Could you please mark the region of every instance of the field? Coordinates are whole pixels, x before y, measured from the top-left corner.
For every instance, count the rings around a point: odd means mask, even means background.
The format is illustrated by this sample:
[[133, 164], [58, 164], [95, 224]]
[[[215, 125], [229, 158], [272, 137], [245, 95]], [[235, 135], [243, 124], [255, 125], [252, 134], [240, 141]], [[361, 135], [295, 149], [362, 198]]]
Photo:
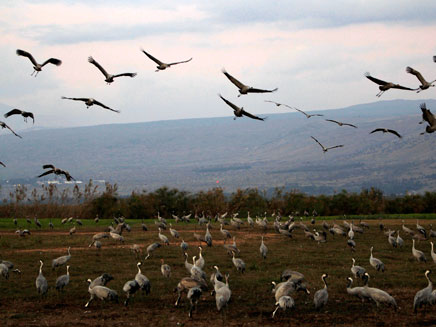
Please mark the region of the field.
[[[401, 220], [384, 217], [383, 222], [386, 228], [399, 229], [406, 245], [400, 249], [392, 248], [378, 226], [380, 220], [367, 220], [371, 227], [362, 234], [356, 233], [356, 252], [351, 252], [344, 237], [328, 235], [327, 243], [319, 244], [305, 237], [301, 229], [294, 230], [292, 240], [275, 232], [271, 221], [265, 234], [258, 226], [252, 228], [244, 224], [239, 231], [230, 225], [225, 226], [236, 238], [237, 244], [247, 268], [244, 274], [238, 273], [232, 263], [231, 258], [223, 247], [223, 237], [216, 222], [212, 224], [213, 247], [204, 247], [203, 255], [206, 261], [205, 272], [211, 274], [214, 265], [218, 265], [222, 273], [230, 273], [229, 283], [232, 295], [229, 305], [223, 312], [217, 312], [214, 297], [208, 292], [204, 292], [192, 319], [188, 318], [189, 305], [184, 295], [180, 307], [173, 306], [178, 295], [173, 291], [181, 278], [187, 276], [179, 240], [170, 237], [168, 229], [163, 233], [170, 238], [170, 245], [157, 249], [149, 259], [144, 261], [146, 245], [159, 241], [157, 227], [153, 221], [147, 221], [148, 231], [142, 231], [140, 221], [127, 221], [132, 227], [131, 233], [124, 230], [125, 244], [104, 238], [101, 251], [88, 246], [93, 234], [105, 230], [111, 221], [102, 220], [96, 225], [93, 220], [85, 220], [83, 226], [76, 226], [77, 232], [71, 236], [67, 233], [73, 224], [61, 225], [60, 219], [53, 220], [54, 230], [49, 229], [47, 220], [41, 218], [42, 229], [38, 230], [34, 224], [30, 225], [23, 219], [19, 219], [18, 224], [20, 228], [29, 228], [33, 234], [22, 238], [17, 235], [11, 219], [0, 220], [0, 259], [12, 261], [22, 274], [11, 273], [8, 281], [0, 276], [0, 320], [3, 326], [247, 326], [352, 326], [436, 326], [436, 306], [430, 307], [424, 315], [422, 310], [416, 315], [412, 312], [414, 293], [428, 285], [424, 275], [425, 270], [435, 268], [430, 256], [430, 241], [420, 241], [415, 246], [427, 255], [428, 263], [418, 263], [411, 254], [412, 240], [401, 231]], [[369, 285], [385, 290], [396, 299], [399, 307], [398, 311], [388, 307], [377, 308], [374, 304], [364, 303], [346, 293], [346, 277], [351, 276], [351, 257], [356, 258], [356, 264], [365, 267], [371, 276]], [[292, 294], [296, 304], [295, 310], [287, 311], [279, 310], [275, 318], [271, 318], [275, 300], [271, 290], [271, 280], [279, 281], [282, 271], [288, 268], [303, 273], [308, 283], [311, 295], [300, 292]], [[151, 280], [151, 295], [137, 293], [127, 308], [123, 304], [125, 297], [122, 288], [125, 282], [135, 277], [138, 260], [129, 248], [134, 243], [141, 245], [144, 250], [139, 260], [143, 261], [142, 271]], [[87, 308], [83, 307], [89, 298], [86, 279], [93, 279], [104, 272], [110, 273], [115, 279], [107, 285], [117, 291], [120, 297], [120, 303], [106, 303], [96, 300]], [[60, 295], [54, 288], [55, 279], [66, 272], [65, 266], [52, 271], [51, 260], [64, 254], [71, 245], [70, 283]], [[198, 244], [193, 237], [194, 230], [203, 235], [206, 227], [193, 223], [177, 223], [171, 222], [189, 245], [189, 256], [198, 255]], [[326, 307], [318, 312], [313, 308], [313, 294], [323, 286], [320, 276], [324, 273], [328, 273], [329, 301]], [[49, 283], [48, 296], [38, 297], [35, 286], [35, 279], [38, 274], [40, 259], [44, 261], [43, 272]], [[369, 264], [369, 248], [374, 245], [374, 256], [382, 260], [387, 267], [384, 273], [375, 271]], [[264, 235], [269, 252], [265, 261], [259, 256], [260, 235]], [[172, 276], [167, 280], [160, 272], [161, 258], [172, 267]], [[420, 224], [428, 229], [433, 217], [421, 217]], [[415, 229], [416, 219], [407, 215], [406, 225]], [[321, 218], [314, 227], [321, 231]]]

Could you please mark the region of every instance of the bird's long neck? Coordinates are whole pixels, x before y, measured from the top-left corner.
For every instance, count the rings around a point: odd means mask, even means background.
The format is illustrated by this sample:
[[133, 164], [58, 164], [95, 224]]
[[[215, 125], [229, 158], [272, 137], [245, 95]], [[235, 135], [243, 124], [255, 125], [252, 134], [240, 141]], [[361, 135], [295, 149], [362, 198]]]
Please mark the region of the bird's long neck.
[[430, 274], [428, 271], [425, 275], [427, 280], [428, 280], [428, 286], [426, 287], [432, 287], [432, 282], [429, 277], [429, 273]]
[[324, 283], [325, 287], [324, 285], [324, 288], [327, 288], [326, 276], [323, 275], [322, 279]]
[[140, 264], [137, 264], [138, 269], [138, 273], [141, 274]]
[[40, 265], [39, 274], [43, 274], [42, 273], [43, 262], [41, 260]]
[[67, 276], [69, 276], [69, 266], [67, 266]]

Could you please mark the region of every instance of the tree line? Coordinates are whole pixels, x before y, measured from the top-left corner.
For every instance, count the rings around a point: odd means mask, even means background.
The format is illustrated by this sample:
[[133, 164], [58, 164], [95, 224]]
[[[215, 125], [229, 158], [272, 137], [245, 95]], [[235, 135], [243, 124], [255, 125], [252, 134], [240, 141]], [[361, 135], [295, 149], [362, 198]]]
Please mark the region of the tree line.
[[115, 216], [122, 216], [133, 219], [147, 219], [156, 217], [158, 211], [162, 217], [171, 218], [172, 214], [180, 216], [191, 213], [201, 215], [214, 216], [219, 213], [239, 213], [240, 217], [246, 217], [249, 212], [252, 217], [270, 215], [275, 212], [285, 216], [298, 213], [302, 216], [305, 211], [311, 214], [315, 211], [319, 215], [325, 216], [336, 215], [404, 214], [409, 213], [436, 213], [436, 192], [426, 192], [422, 194], [408, 194], [401, 196], [385, 196], [381, 190], [374, 188], [364, 189], [359, 193], [350, 193], [345, 190], [332, 195], [311, 195], [295, 190], [286, 191], [282, 188], [275, 188], [271, 195], [256, 188], [239, 189], [230, 194], [226, 194], [223, 189], [219, 187], [194, 193], [180, 190], [173, 188], [163, 187], [151, 192], [145, 190], [132, 192], [129, 196], [119, 196], [117, 184], [106, 183], [104, 189], [100, 190], [91, 180], [80, 188], [76, 183], [75, 187], [59, 189], [56, 184], [43, 185], [38, 189], [28, 190], [24, 185], [17, 185], [14, 190], [10, 192], [0, 205], [0, 217], [4, 218], [13, 217], [29, 217], [36, 216], [44, 218], [59, 218], [72, 216], [83, 219], [93, 218], [97, 215], [101, 218], [111, 218]]

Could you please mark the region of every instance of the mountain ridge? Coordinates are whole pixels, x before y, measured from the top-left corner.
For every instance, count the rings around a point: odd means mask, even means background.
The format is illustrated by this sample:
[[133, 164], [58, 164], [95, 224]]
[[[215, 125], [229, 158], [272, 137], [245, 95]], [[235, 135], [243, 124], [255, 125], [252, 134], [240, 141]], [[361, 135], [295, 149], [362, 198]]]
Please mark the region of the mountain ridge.
[[[406, 191], [432, 191], [436, 189], [434, 142], [434, 135], [418, 135], [426, 127], [417, 124], [421, 120], [419, 104], [425, 101], [430, 109], [436, 108], [436, 100], [391, 100], [357, 105], [344, 108], [310, 111], [326, 115], [308, 119], [298, 112], [270, 114], [266, 122], [255, 121], [245, 118], [234, 121], [231, 117], [201, 118], [147, 122], [109, 124], [79, 127], [45, 129], [23, 132], [22, 140], [2, 132], [0, 139], [3, 150], [0, 158], [8, 167], [0, 171], [0, 182], [5, 186], [5, 180], [16, 181], [35, 185], [37, 175], [41, 173], [43, 164], [52, 163], [70, 172], [73, 177], [86, 181], [91, 178], [107, 180], [120, 186], [120, 193], [125, 194], [132, 190], [153, 189], [163, 186], [175, 187], [190, 191], [204, 190], [218, 185], [231, 192], [237, 188], [256, 187], [267, 190], [276, 187], [299, 189], [311, 193], [332, 193], [343, 188], [352, 191], [359, 191], [362, 187], [375, 186], [389, 193], [402, 193]], [[401, 141], [392, 135], [368, 134], [372, 129], [379, 127], [396, 128], [404, 136]], [[344, 143], [344, 147], [323, 154], [321, 149], [309, 136], [315, 136], [325, 147]], [[359, 125], [358, 129], [343, 127], [324, 121], [326, 117]]]

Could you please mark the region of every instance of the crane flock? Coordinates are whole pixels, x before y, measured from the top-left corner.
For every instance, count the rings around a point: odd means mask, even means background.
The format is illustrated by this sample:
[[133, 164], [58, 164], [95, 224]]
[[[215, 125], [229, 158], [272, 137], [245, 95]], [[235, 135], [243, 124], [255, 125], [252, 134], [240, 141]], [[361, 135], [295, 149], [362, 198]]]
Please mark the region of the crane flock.
[[[189, 262], [189, 255], [184, 251], [187, 276], [180, 279], [175, 289], [178, 294], [175, 305], [179, 306], [183, 293], [190, 304], [188, 315], [192, 319], [199, 305], [205, 297], [205, 293], [209, 288], [208, 279], [212, 286], [212, 296], [214, 296], [217, 312], [228, 310], [228, 307], [238, 305], [230, 302], [233, 292], [238, 292], [238, 283], [234, 282], [230, 285], [230, 273], [222, 274], [217, 264], [203, 255], [203, 248], [199, 246], [199, 254], [192, 257], [192, 263]], [[364, 301], [370, 306], [372, 302], [378, 307], [384, 306], [404, 310], [408, 308], [399, 308], [396, 299], [385, 290], [369, 286], [370, 275], [364, 267], [357, 265], [355, 258], [351, 258], [352, 264], [349, 271], [353, 277], [339, 276], [334, 272], [335, 278], [343, 280], [343, 291]], [[309, 296], [310, 292], [306, 278], [302, 273], [285, 268], [279, 281], [272, 281], [274, 298], [271, 304], [271, 319], [276, 319], [277, 311], [297, 310], [302, 304], [298, 299], [298, 292], [302, 292]], [[273, 225], [266, 221], [267, 229], [276, 230], [276, 237], [269, 233], [261, 226], [257, 227], [261, 234], [258, 240], [260, 244], [259, 250], [265, 266], [278, 254], [269, 255], [265, 237], [282, 239], [285, 244], [291, 242], [286, 238], [282, 238], [280, 231], [285, 229], [292, 234], [300, 228], [305, 236], [309, 233], [302, 222], [296, 224], [292, 215], [288, 220], [282, 221], [281, 216], [276, 216]], [[146, 296], [152, 292], [152, 282], [141, 268], [149, 257], [149, 249], [144, 260], [136, 263], [137, 274], [131, 264], [132, 278], [124, 283], [122, 290], [125, 294], [124, 306], [128, 306], [137, 292], [142, 291]], [[88, 278], [88, 292], [90, 297], [85, 305], [87, 309], [96, 298], [102, 301], [119, 303], [118, 291], [106, 286], [113, 278], [111, 274], [105, 272], [93, 280]], [[52, 259], [52, 269], [67, 272], [57, 278], [53, 286], [60, 293], [68, 293], [69, 284], [78, 282], [76, 278], [70, 275], [70, 267], [75, 267], [69, 247], [67, 250], [68, 254]], [[324, 221], [318, 227], [315, 219], [313, 235], [318, 234], [323, 230], [329, 230], [334, 234], [333, 229], [343, 230], [343, 237], [356, 240], [356, 233], [362, 236], [357, 237], [358, 243], [364, 239], [364, 228], [370, 228], [370, 225], [362, 221], [358, 223], [343, 221], [343, 226], [337, 224], [329, 225]], [[422, 307], [426, 310], [436, 304], [436, 290], [433, 290], [432, 282], [430, 278], [431, 270], [427, 269], [424, 275], [428, 283], [427, 287], [417, 291], [413, 301], [413, 310], [416, 314]], [[327, 281], [331, 274], [326, 272], [321, 275], [323, 286], [313, 294], [313, 304], [315, 311], [329, 310], [329, 298], [336, 296], [336, 291], [330, 294]], [[416, 259], [416, 265], [428, 265], [424, 252], [415, 248], [414, 234], [425, 234], [425, 240], [435, 236], [416, 221], [416, 231], [403, 224], [403, 228], [409, 231], [412, 247], [410, 255]], [[174, 283], [173, 270], [179, 268], [170, 266], [164, 259], [166, 250], [159, 250], [161, 266], [153, 268], [151, 264], [147, 264], [147, 272], [151, 269], [159, 269], [163, 277], [170, 283]], [[36, 292], [41, 296], [46, 296], [50, 290], [49, 283], [43, 273], [44, 262], [39, 259], [39, 273], [35, 280]], [[241, 257], [248, 256], [246, 252], [238, 252], [231, 250], [231, 261], [237, 274], [245, 275], [247, 264]], [[389, 275], [391, 270], [386, 270], [383, 262], [373, 256], [374, 247], [369, 248], [369, 264], [374, 268], [373, 274], [383, 273]], [[228, 239], [222, 228], [224, 222], [229, 222], [218, 215], [214, 218], [209, 216], [206, 231], [213, 227], [213, 222], [219, 223], [221, 229], [216, 232], [215, 237]], [[14, 264], [9, 261], [0, 261], [0, 275], [6, 279], [10, 278], [9, 271], [22, 273], [17, 269], [13, 270]], [[117, 219], [117, 228], [107, 228], [113, 233], [121, 235], [126, 228], [127, 223], [122, 217]], [[181, 235], [190, 233], [188, 229], [178, 232], [177, 238], [173, 233], [169, 246], [178, 246]], [[98, 232], [92, 236], [91, 245], [98, 240], [108, 239], [107, 232]], [[213, 246], [208, 252], [228, 250], [227, 244]], [[256, 235], [255, 226], [247, 225], [249, 235]], [[396, 232], [382, 228], [381, 233], [391, 236]], [[431, 260], [436, 264], [436, 256], [431, 243]], [[158, 226], [159, 234], [157, 238], [164, 243], [162, 229]], [[209, 279], [205, 269], [213, 264], [213, 268]], [[361, 280], [362, 286], [351, 287], [356, 280]], [[248, 220], [232, 217], [244, 225]], [[159, 242], [151, 244], [156, 251], [160, 246]], [[186, 243], [185, 251], [189, 245], [182, 239], [180, 244]], [[235, 225], [233, 231], [241, 233]], [[317, 241], [314, 237], [304, 238]], [[111, 271], [116, 272], [116, 264]], [[209, 231], [209, 238], [214, 237]], [[161, 221], [167, 221], [159, 216]], [[324, 267], [327, 271], [332, 268]], [[200, 216], [197, 221], [200, 225]]]

